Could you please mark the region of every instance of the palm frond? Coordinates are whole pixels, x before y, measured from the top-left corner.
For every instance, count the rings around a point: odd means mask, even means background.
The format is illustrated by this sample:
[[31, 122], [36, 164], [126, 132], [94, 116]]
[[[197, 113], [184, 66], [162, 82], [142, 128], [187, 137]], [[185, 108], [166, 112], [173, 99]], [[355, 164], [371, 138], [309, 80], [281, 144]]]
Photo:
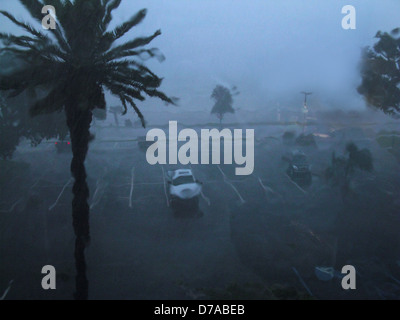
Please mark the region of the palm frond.
[[121, 45], [116, 47], [105, 54], [105, 57], [106, 61], [110, 61], [114, 59], [120, 54], [125, 51], [134, 49], [148, 44], [154, 39], [160, 35], [161, 35], [161, 30], [157, 30], [152, 36], [146, 37], [140, 37]]
[[128, 102], [133, 108], [136, 113], [141, 121], [142, 127], [144, 128], [146, 127], [146, 123], [143, 115], [139, 109], [131, 98], [127, 96], [125, 96], [125, 98]]
[[35, 29], [30, 25], [28, 23], [22, 22], [18, 20], [13, 16], [9, 13], [5, 11], [1, 10], [0, 9], [0, 14], [1, 14], [7, 18], [15, 24], [21, 27], [31, 34], [41, 39], [46, 40], [47, 40], [47, 37], [43, 34], [37, 30]]
[[124, 93], [124, 95], [129, 96], [133, 98], [142, 101], [146, 100], [145, 99], [145, 97], [141, 95], [140, 90], [130, 87], [121, 83], [119, 83], [111, 81], [105, 81], [104, 84], [114, 95], [119, 96], [120, 93]]
[[45, 97], [35, 102], [35, 104], [31, 107], [29, 111], [31, 116], [35, 116], [43, 114], [47, 114], [62, 110], [63, 107], [65, 103], [65, 96], [63, 93], [63, 88], [61, 87], [56, 87]]
[[145, 17], [146, 17], [147, 11], [146, 9], [142, 9], [128, 20], [110, 32], [108, 32], [104, 35], [106, 36], [110, 33], [113, 37], [114, 41], [120, 38], [133, 28], [135, 26], [142, 22]]
[[25, 8], [30, 14], [33, 18], [40, 22], [41, 22], [43, 17], [41, 12], [44, 5], [41, 1], [37, 0], [19, 0], [19, 1]]
[[65, 107], [66, 98], [76, 100], [79, 107], [84, 106], [92, 110], [96, 108], [105, 109], [106, 103], [103, 88], [107, 89], [121, 100], [126, 114], [128, 104], [132, 107], [145, 126], [144, 117], [134, 100], [144, 101], [146, 96], [159, 98], [167, 103], [174, 104], [176, 100], [158, 90], [163, 81], [141, 62], [151, 58], [156, 58], [162, 62], [165, 58], [157, 48], [144, 48], [161, 33], [160, 29], [149, 37], [139, 37], [112, 48], [114, 42], [122, 37], [143, 21], [147, 13], [146, 9], [139, 11], [128, 20], [110, 31], [106, 31], [112, 19], [112, 12], [120, 6], [122, 0], [20, 0], [21, 4], [28, 10], [32, 17], [40, 23], [43, 18], [42, 9], [45, 4], [54, 6], [56, 13], [57, 29], [42, 33], [27, 23], [18, 20], [8, 12], [0, 11], [1, 14], [29, 33], [29, 35], [19, 36], [0, 33], [0, 40], [5, 46], [0, 51], [12, 53], [18, 60], [19, 67], [0, 79], [0, 90], [12, 90], [12, 94], [17, 95], [23, 91], [38, 86], [45, 88], [49, 94], [35, 103], [30, 111], [31, 115], [54, 112]]
[[[153, 58], [155, 57], [159, 62], [163, 62], [165, 60], [165, 56], [162, 54], [158, 48], [151, 48], [151, 49], [131, 50], [122, 51], [118, 54], [115, 54], [113, 60], [129, 57], [133, 57], [138, 56], [140, 59], [145, 61], [149, 58]], [[149, 57], [145, 57], [145, 54], [149, 55], [147, 56]]]
[[106, 8], [104, 17], [102, 22], [105, 28], [106, 29], [111, 21], [112, 19], [112, 11], [116, 9], [120, 6], [121, 2], [121, 0], [110, 0], [106, 1]]

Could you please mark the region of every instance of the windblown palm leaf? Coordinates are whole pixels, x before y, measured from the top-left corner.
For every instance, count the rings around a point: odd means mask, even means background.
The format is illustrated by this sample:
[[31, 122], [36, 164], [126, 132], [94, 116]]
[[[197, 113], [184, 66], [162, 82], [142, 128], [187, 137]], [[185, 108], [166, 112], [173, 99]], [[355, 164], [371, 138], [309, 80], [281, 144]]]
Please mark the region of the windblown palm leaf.
[[18, 60], [18, 68], [0, 77], [0, 90], [9, 91], [15, 96], [28, 89], [39, 88], [45, 93], [30, 109], [30, 115], [46, 114], [64, 110], [71, 138], [73, 156], [71, 164], [71, 171], [74, 178], [72, 209], [74, 231], [76, 235], [75, 254], [77, 273], [75, 298], [86, 299], [88, 295], [84, 249], [90, 238], [89, 225], [89, 190], [86, 180], [85, 160], [88, 150], [89, 142], [92, 138], [89, 130], [92, 119], [92, 110], [106, 108], [104, 88], [120, 99], [126, 114], [128, 105], [132, 106], [145, 127], [145, 121], [134, 100], [144, 101], [145, 96], [156, 97], [168, 103], [175, 102], [159, 90], [162, 80], [141, 63], [144, 59], [154, 57], [160, 60], [164, 59], [157, 49], [143, 48], [162, 33], [159, 30], [147, 37], [139, 37], [118, 45], [114, 43], [145, 18], [147, 10], [141, 10], [112, 31], [108, 30], [112, 17], [112, 12], [119, 7], [121, 0], [44, 0], [19, 0], [35, 20], [41, 23], [43, 18], [42, 9], [46, 5], [51, 5], [55, 8], [57, 19], [56, 30], [40, 31], [27, 23], [17, 20], [13, 15], [0, 10], [2, 15], [26, 31], [26, 35], [22, 36], [0, 33], [0, 40], [4, 45], [0, 51], [12, 53]]
[[[4, 16], [26, 31], [29, 35], [15, 36], [0, 32], [0, 39], [6, 47], [1, 51], [11, 51], [20, 59], [26, 63], [17, 71], [0, 79], [0, 90], [12, 90], [12, 95], [16, 95], [33, 86], [42, 86], [48, 90], [48, 95], [35, 103], [31, 110], [31, 114], [49, 113], [65, 108], [72, 96], [78, 103], [80, 108], [105, 108], [104, 87], [120, 99], [123, 106], [131, 105], [144, 125], [143, 116], [133, 100], [145, 100], [144, 94], [151, 97], [157, 97], [168, 103], [175, 102], [157, 89], [163, 81], [141, 63], [145, 56], [164, 59], [157, 49], [142, 48], [162, 33], [159, 30], [149, 37], [136, 38], [120, 45], [113, 44], [135, 26], [142, 22], [146, 15], [146, 10], [144, 9], [135, 14], [127, 21], [118, 26], [113, 30], [107, 31], [112, 18], [111, 13], [120, 5], [121, 1], [111, 0], [77, 0], [73, 1], [49, 0], [45, 5], [52, 5], [56, 9], [57, 21], [55, 30], [37, 30], [26, 22], [20, 21], [5, 11], [0, 12]], [[45, 4], [39, 0], [19, 0], [40, 24], [44, 16], [41, 12]]]
[[[23, 21], [18, 20], [8, 12], [0, 11], [0, 14], [22, 28], [27, 34], [22, 36], [0, 33], [0, 52], [10, 52], [18, 61], [18, 67], [0, 77], [0, 90], [8, 91], [13, 97], [33, 88], [40, 88], [43, 95], [29, 108], [32, 116], [52, 113], [56, 111], [64, 111], [71, 138], [73, 156], [71, 164], [71, 171], [74, 179], [72, 210], [74, 230], [79, 240], [77, 247], [82, 248], [82, 242], [89, 238], [89, 207], [87, 201], [89, 194], [84, 163], [88, 149], [89, 142], [92, 138], [89, 130], [92, 119], [92, 111], [97, 108], [106, 109], [104, 90], [107, 89], [121, 100], [125, 114], [129, 105], [134, 109], [145, 127], [145, 122], [143, 116], [135, 102], [145, 100], [146, 96], [159, 98], [165, 102], [173, 104], [173, 100], [158, 89], [163, 81], [143, 64], [143, 59], [155, 57], [162, 61], [164, 58], [157, 49], [144, 47], [161, 34], [159, 30], [147, 37], [135, 38], [119, 45], [115, 42], [125, 35], [134, 27], [143, 21], [146, 15], [145, 9], [135, 14], [127, 21], [118, 26], [113, 30], [108, 30], [112, 17], [112, 12], [119, 7], [121, 0], [45, 0], [19, 0], [35, 20], [40, 23], [38, 29]], [[56, 30], [43, 30], [40, 24], [43, 18], [42, 9], [45, 5], [52, 5], [56, 12]]]

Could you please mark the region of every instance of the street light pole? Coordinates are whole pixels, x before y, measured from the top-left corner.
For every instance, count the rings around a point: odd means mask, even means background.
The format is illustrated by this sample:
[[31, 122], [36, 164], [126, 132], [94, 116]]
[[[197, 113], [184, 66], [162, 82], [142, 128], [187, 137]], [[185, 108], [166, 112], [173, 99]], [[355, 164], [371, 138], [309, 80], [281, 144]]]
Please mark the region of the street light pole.
[[304, 114], [303, 121], [303, 135], [305, 131], [305, 129], [307, 118], [308, 109], [307, 104], [307, 96], [311, 95], [313, 93], [311, 92], [304, 92], [304, 91], [300, 93], [303, 94], [304, 94], [304, 98], [303, 113]]
[[312, 92], [303, 92], [305, 91], [301, 92], [301, 94], [304, 94], [304, 104], [306, 107], [307, 103], [307, 97], [308, 95], [312, 95]]

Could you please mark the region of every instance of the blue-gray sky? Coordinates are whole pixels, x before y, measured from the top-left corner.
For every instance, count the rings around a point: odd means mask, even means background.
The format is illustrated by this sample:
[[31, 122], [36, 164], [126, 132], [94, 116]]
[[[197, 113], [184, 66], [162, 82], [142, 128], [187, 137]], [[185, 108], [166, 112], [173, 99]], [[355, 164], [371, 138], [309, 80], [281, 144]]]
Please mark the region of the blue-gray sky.
[[[357, 66], [360, 56], [360, 50], [363, 46], [373, 44], [377, 30], [389, 31], [400, 26], [400, 0], [279, 0], [125, 0], [114, 14], [114, 25], [127, 19], [141, 8], [148, 8], [148, 16], [141, 25], [125, 36], [124, 40], [140, 35], [148, 35], [161, 28], [163, 34], [151, 43], [152, 47], [159, 47], [167, 59], [162, 63], [152, 61], [148, 63], [157, 74], [165, 78], [162, 89], [170, 95], [181, 97], [180, 108], [187, 110], [210, 110], [212, 103], [209, 96], [215, 84], [236, 85], [241, 93], [235, 100], [236, 107], [254, 109], [275, 107], [277, 103], [297, 99], [301, 102], [300, 90], [314, 91], [317, 98], [329, 107], [334, 107], [332, 97], [339, 97], [338, 101], [344, 101], [343, 107], [363, 108], [363, 101], [354, 90], [360, 81]], [[355, 6], [357, 22], [355, 30], [343, 30], [341, 24], [343, 16], [340, 9], [347, 4]], [[0, 7], [28, 20], [28, 15], [16, 0], [0, 0]], [[0, 31], [11, 31], [16, 30], [4, 17], [0, 17]], [[144, 104], [151, 109], [162, 104], [157, 100], [150, 100]], [[111, 99], [111, 104], [118, 101]]]

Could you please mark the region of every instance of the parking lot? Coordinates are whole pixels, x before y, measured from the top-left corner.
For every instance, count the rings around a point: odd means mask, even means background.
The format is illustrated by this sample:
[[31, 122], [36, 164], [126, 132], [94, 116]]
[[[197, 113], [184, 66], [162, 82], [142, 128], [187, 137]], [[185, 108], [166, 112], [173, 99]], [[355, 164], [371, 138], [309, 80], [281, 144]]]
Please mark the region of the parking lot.
[[[287, 163], [282, 160], [282, 155], [293, 147], [283, 146], [277, 136], [276, 140], [257, 142], [255, 150], [255, 170], [251, 176], [234, 176], [234, 165], [191, 165], [194, 175], [203, 185], [198, 212], [175, 212], [169, 207], [165, 181], [165, 171], [179, 166], [148, 165], [144, 152], [139, 149], [135, 141], [119, 142], [96, 142], [92, 145], [87, 159], [88, 183], [91, 191], [90, 206], [91, 243], [86, 251], [87, 273], [90, 299], [199, 299], [229, 296], [232, 285], [240, 288], [239, 293], [248, 298], [270, 297], [267, 289], [277, 285], [295, 290], [298, 295], [311, 293], [314, 298], [328, 299], [377, 298], [386, 294], [397, 294], [396, 287], [386, 288], [390, 283], [397, 284], [387, 276], [398, 279], [400, 272], [392, 267], [400, 257], [397, 244], [385, 249], [385, 260], [380, 259], [381, 266], [376, 263], [364, 239], [350, 239], [355, 249], [338, 254], [342, 241], [333, 230], [338, 213], [347, 210], [342, 203], [338, 191], [327, 185], [323, 178], [323, 172], [329, 164], [332, 149], [337, 141], [332, 141], [330, 145], [306, 151], [313, 166], [313, 184], [306, 189], [291, 181], [286, 174]], [[0, 293], [5, 292], [7, 299], [71, 299], [75, 290], [74, 239], [71, 217], [71, 195], [72, 181], [69, 171], [70, 154], [56, 154], [53, 144], [48, 143], [33, 149], [27, 148], [17, 153], [14, 160], [28, 162], [31, 167], [20, 171], [2, 184]], [[358, 264], [365, 280], [359, 279], [360, 287], [352, 292], [343, 291], [337, 279], [327, 283], [319, 281], [313, 273], [316, 266], [336, 265], [340, 259]], [[395, 193], [400, 181], [388, 173], [398, 169], [398, 164], [388, 158], [386, 165], [377, 165], [375, 174], [359, 176], [364, 188], [385, 181], [385, 191]], [[41, 288], [41, 268], [45, 265], [54, 265], [57, 271], [57, 290], [45, 291]], [[399, 217], [392, 217], [397, 224], [379, 231], [390, 235], [397, 230]], [[379, 199], [372, 198], [368, 210], [379, 211]], [[380, 161], [387, 156], [371, 143], [372, 152], [379, 152]], [[375, 283], [376, 277], [384, 279], [382, 286]], [[387, 212], [395, 214], [395, 207], [388, 207]], [[355, 203], [353, 208], [361, 208], [362, 204]]]

